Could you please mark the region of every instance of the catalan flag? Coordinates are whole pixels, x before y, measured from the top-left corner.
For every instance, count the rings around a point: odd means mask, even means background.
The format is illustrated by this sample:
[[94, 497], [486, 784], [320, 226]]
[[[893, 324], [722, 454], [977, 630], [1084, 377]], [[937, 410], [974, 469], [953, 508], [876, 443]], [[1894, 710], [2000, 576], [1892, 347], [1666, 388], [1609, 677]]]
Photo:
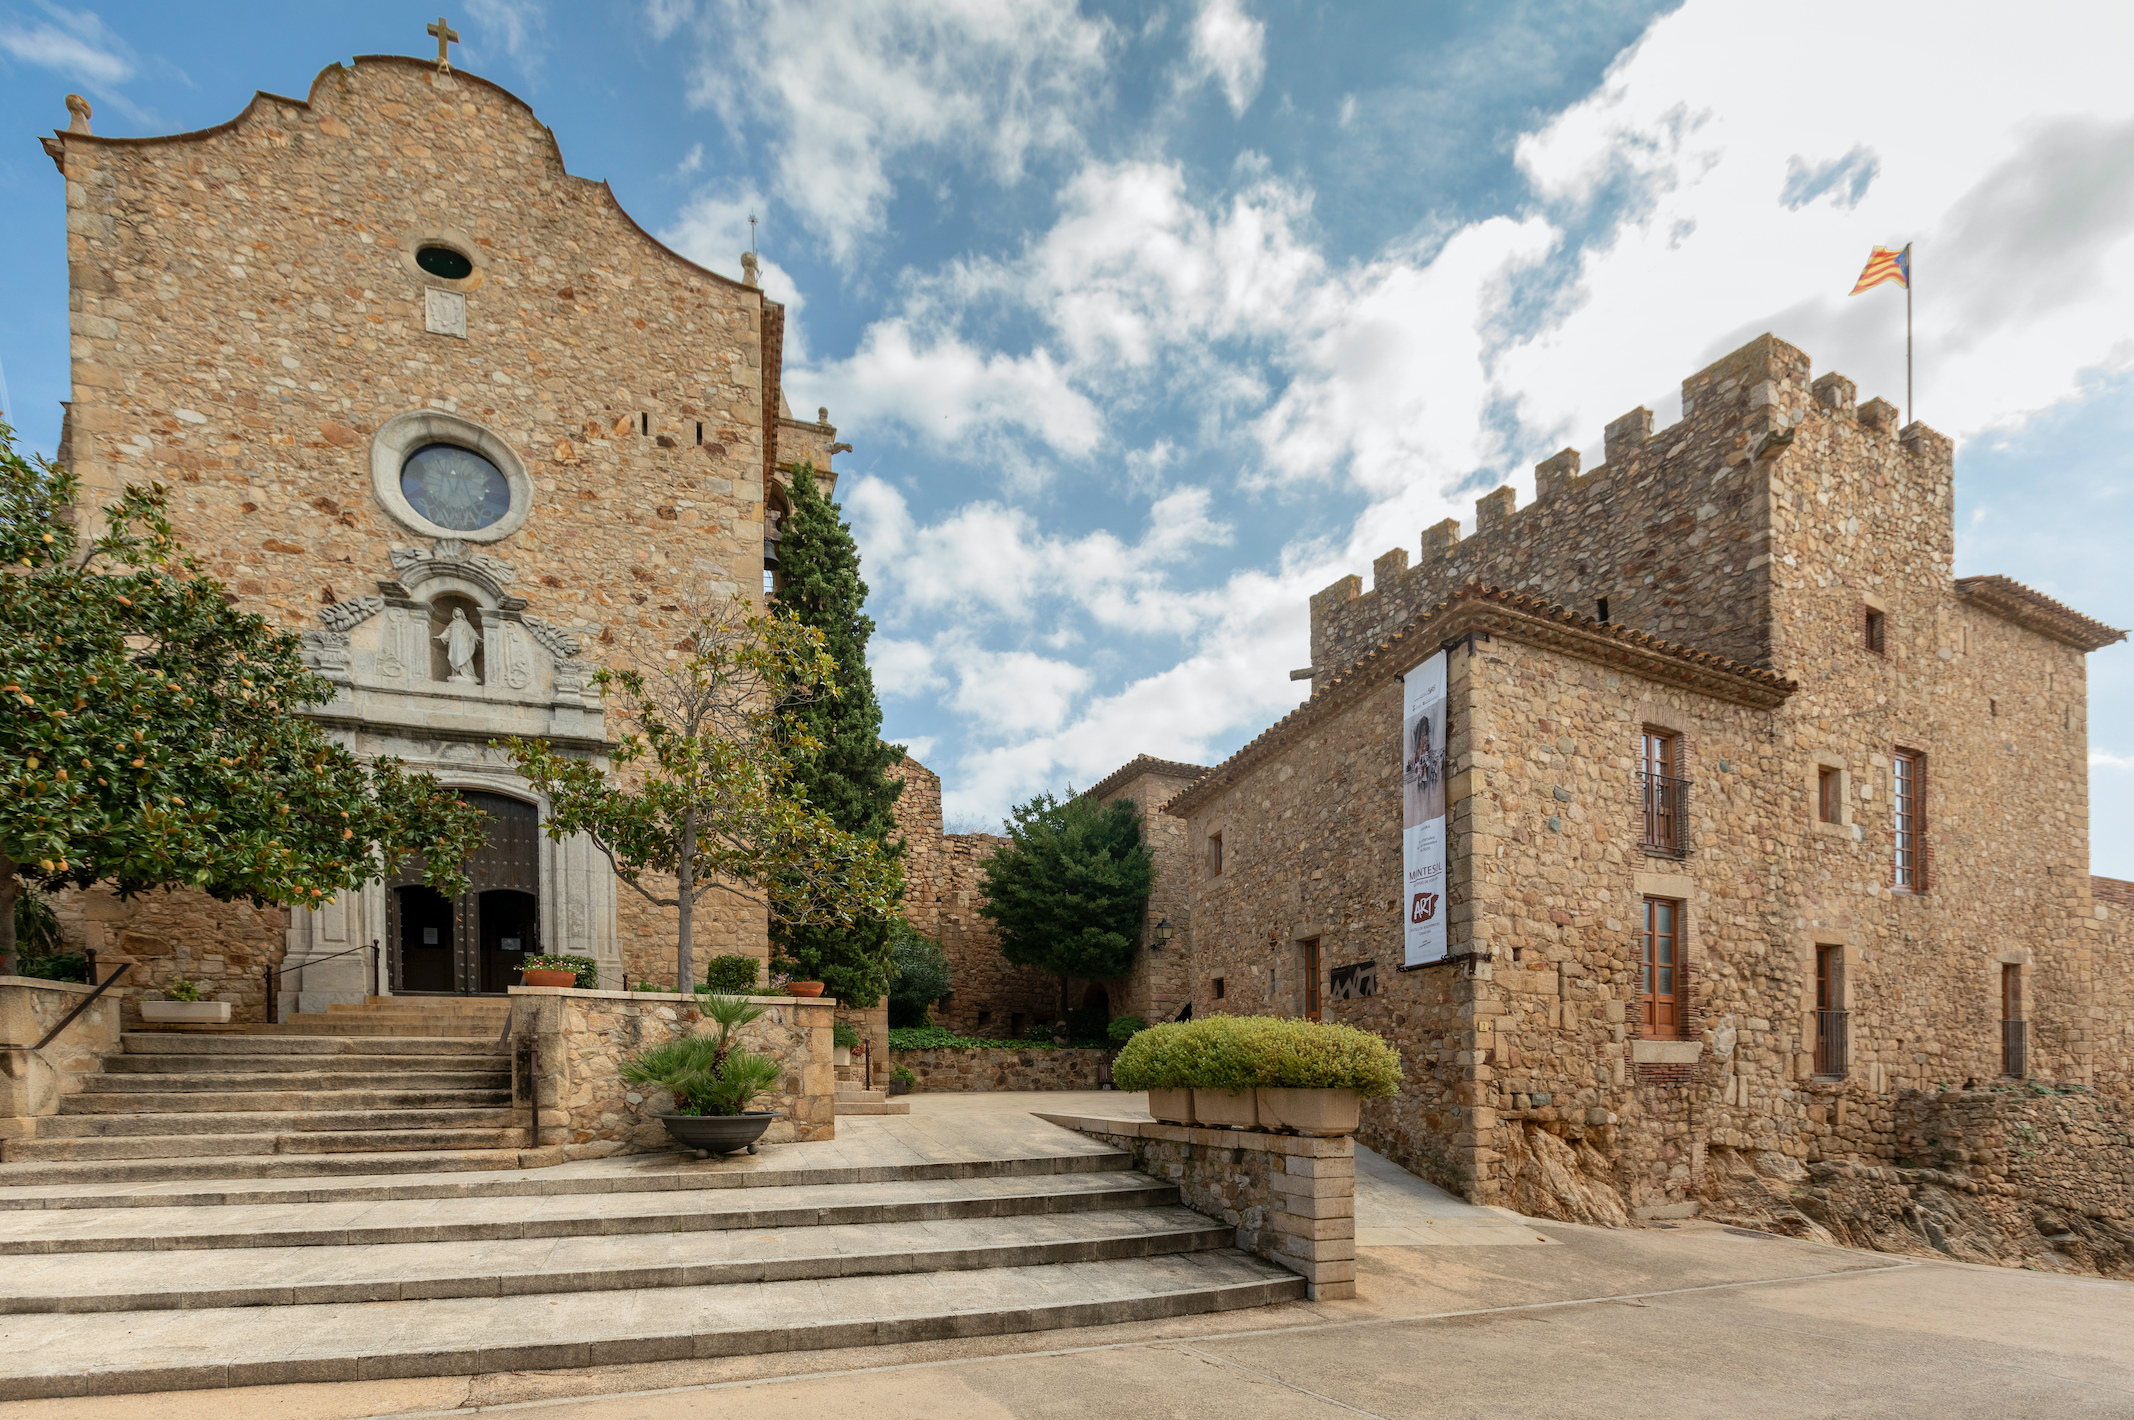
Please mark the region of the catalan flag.
[[1894, 281], [1908, 290], [1910, 285], [1910, 246], [1901, 249], [1873, 248], [1870, 258], [1851, 294], [1858, 294], [1886, 282]]

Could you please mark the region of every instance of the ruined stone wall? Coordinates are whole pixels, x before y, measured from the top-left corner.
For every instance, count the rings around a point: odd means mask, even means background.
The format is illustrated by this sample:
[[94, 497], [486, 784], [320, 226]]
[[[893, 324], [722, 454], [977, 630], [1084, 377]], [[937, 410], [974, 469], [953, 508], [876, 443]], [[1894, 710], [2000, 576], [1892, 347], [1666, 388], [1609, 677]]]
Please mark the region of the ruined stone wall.
[[[2093, 876], [2090, 880], [2093, 924], [2085, 944], [2089, 954], [2086, 999], [2078, 998], [2077, 1004], [2086, 1008], [2092, 1065], [2089, 1081], [2096, 1089], [2134, 1105], [2134, 883]], [[2049, 1040], [2059, 1029], [2059, 1008], [2049, 1000], [2043, 1032]]]
[[[426, 541], [391, 519], [372, 493], [369, 443], [383, 422], [409, 411], [440, 409], [483, 425], [509, 444], [533, 480], [532, 514], [518, 532], [487, 547], [528, 612], [582, 640], [588, 659], [609, 659], [639, 631], [661, 642], [684, 589], [760, 589], [763, 488], [781, 312], [760, 295], [660, 248], [620, 209], [604, 184], [566, 174], [554, 138], [523, 103], [482, 79], [390, 56], [328, 67], [304, 103], [262, 95], [230, 124], [168, 139], [116, 140], [70, 134], [56, 140], [65, 173], [74, 395], [65, 445], [95, 507], [128, 483], [165, 483], [180, 536], [247, 607], [290, 631], [317, 627], [321, 606], [368, 593], [395, 573], [392, 546]], [[633, 975], [672, 973], [672, 916], [623, 889], [617, 907], [625, 965]], [[714, 906], [699, 919], [696, 952], [764, 954], [762, 913]], [[279, 928], [265, 918], [218, 923], [227, 959], [278, 960]], [[131, 908], [116, 928], [143, 954], [173, 954], [190, 926]], [[475, 261], [472, 277], [443, 282], [413, 265], [417, 245], [447, 239]], [[465, 336], [429, 332], [426, 290], [464, 298]]]
[[[1164, 805], [1198, 776], [1153, 772], [1138, 774], [1099, 797], [1101, 802], [1130, 798], [1142, 811], [1144, 838], [1155, 864], [1155, 879], [1146, 911], [1144, 935], [1128, 976], [1106, 984], [1113, 1016], [1132, 1015], [1152, 1024], [1171, 1020], [1193, 997], [1191, 963], [1182, 947], [1191, 875], [1200, 864], [1197, 848], [1189, 842], [1186, 823], [1161, 811]], [[1171, 922], [1177, 947], [1157, 947], [1151, 934], [1157, 923]]]
[[1807, 356], [1767, 335], [1683, 381], [1682, 420], [1655, 434], [1650, 410], [1637, 409], [1606, 426], [1604, 464], [1581, 475], [1579, 453], [1568, 448], [1536, 467], [1536, 501], [1520, 510], [1508, 485], [1478, 500], [1475, 531], [1463, 540], [1453, 519], [1424, 531], [1416, 566], [1403, 548], [1379, 557], [1368, 594], [1357, 576], [1345, 577], [1311, 598], [1311, 662], [1319, 685], [1401, 624], [1466, 585], [1477, 583], [1529, 592], [1588, 616], [1607, 598], [1610, 621], [1750, 664], [1766, 664], [1768, 641], [1769, 506], [1764, 465], [1768, 436], [1812, 412]]
[[896, 822], [907, 843], [905, 916], [916, 927], [940, 942], [951, 964], [954, 984], [950, 996], [933, 1008], [934, 1022], [973, 1036], [1005, 1038], [1040, 1021], [1056, 1020], [1060, 988], [1057, 979], [1033, 968], [1016, 966], [1003, 959], [991, 924], [976, 912], [985, 901], [981, 886], [982, 866], [1004, 839], [990, 834], [947, 834], [943, 831], [940, 780], [933, 772], [908, 757], [889, 772], [903, 779], [906, 787], [895, 808]]

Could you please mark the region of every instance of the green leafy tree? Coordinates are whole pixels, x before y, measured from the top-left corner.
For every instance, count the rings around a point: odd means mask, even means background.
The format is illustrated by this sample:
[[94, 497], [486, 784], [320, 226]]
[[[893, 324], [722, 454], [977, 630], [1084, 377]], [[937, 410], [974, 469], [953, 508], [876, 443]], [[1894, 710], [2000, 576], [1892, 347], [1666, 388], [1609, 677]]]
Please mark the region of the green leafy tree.
[[822, 749], [799, 715], [817, 696], [838, 694], [834, 665], [818, 632], [788, 617], [755, 614], [738, 598], [706, 596], [686, 603], [682, 638], [670, 648], [638, 642], [626, 668], [602, 668], [592, 678], [622, 723], [611, 774], [542, 740], [513, 738], [503, 742], [523, 775], [552, 802], [546, 831], [554, 840], [584, 832], [610, 862], [621, 880], [653, 904], [678, 910], [677, 990], [694, 983], [693, 932], [696, 904], [715, 893], [763, 906], [775, 931], [799, 926], [862, 930], [886, 922], [902, 893], [902, 870], [872, 837], [848, 832], [808, 801], [797, 776]]
[[[893, 812], [904, 785], [887, 771], [904, 758], [904, 749], [881, 741], [881, 709], [864, 653], [875, 626], [863, 609], [869, 589], [861, 577], [858, 548], [837, 506], [820, 493], [812, 465], [802, 464], [791, 479], [790, 509], [782, 525], [776, 610], [821, 633], [824, 648], [834, 663], [838, 695], [819, 697], [796, 711], [795, 724], [822, 747], [798, 769], [794, 778], [810, 802], [844, 830], [872, 839], [892, 859], [902, 855]], [[872, 921], [834, 927], [797, 923], [780, 924], [773, 936], [784, 963], [800, 978], [824, 980], [828, 993], [850, 1006], [868, 1007], [880, 1000], [895, 979], [890, 921]]]
[[1060, 1012], [1066, 1017], [1068, 981], [1114, 979], [1126, 974], [1132, 963], [1154, 877], [1154, 863], [1143, 839], [1140, 809], [1129, 799], [1100, 803], [1071, 793], [1063, 800], [1044, 793], [1013, 809], [1005, 844], [985, 863], [981, 882], [988, 901], [978, 912], [996, 925], [1003, 957], [1015, 964], [1035, 966], [1060, 977]]
[[896, 975], [888, 990], [889, 1024], [893, 1027], [913, 1027], [930, 1025], [930, 1007], [953, 989], [952, 967], [942, 945], [900, 917], [890, 924], [890, 956]]
[[419, 854], [430, 885], [450, 893], [464, 885], [460, 864], [485, 838], [484, 816], [429, 776], [407, 773], [395, 759], [359, 760], [297, 712], [331, 698], [331, 689], [303, 665], [299, 639], [246, 612], [182, 548], [165, 514], [164, 489], [131, 487], [106, 511], [106, 531], [85, 543], [73, 524], [76, 478], [50, 461], [18, 455], [10, 428], [0, 423], [0, 975], [15, 970], [18, 895], [26, 884], [45, 891], [107, 883], [125, 898], [157, 887], [183, 887], [258, 905], [314, 906]]

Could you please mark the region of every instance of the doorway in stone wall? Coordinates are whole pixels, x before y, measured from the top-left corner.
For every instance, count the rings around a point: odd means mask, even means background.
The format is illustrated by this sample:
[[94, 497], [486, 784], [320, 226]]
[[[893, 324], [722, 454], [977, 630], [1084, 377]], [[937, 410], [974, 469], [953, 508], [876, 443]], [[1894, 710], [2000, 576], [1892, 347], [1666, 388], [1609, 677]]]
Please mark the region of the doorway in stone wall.
[[489, 821], [487, 842], [466, 860], [467, 886], [449, 898], [422, 883], [420, 863], [407, 863], [386, 885], [388, 933], [391, 942], [390, 989], [395, 995], [502, 995], [520, 980], [520, 961], [540, 951], [538, 810], [532, 803], [499, 794], [465, 790], [461, 797], [484, 812]]

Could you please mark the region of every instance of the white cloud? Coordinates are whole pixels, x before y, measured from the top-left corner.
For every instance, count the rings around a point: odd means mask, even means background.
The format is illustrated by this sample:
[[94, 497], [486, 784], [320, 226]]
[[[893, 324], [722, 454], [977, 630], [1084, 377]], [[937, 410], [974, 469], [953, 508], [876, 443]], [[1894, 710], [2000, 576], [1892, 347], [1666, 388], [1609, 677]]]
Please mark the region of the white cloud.
[[1206, 0], [1191, 27], [1187, 64], [1181, 82], [1191, 86], [1213, 80], [1220, 86], [1234, 114], [1241, 116], [1259, 91], [1266, 67], [1264, 24], [1245, 14], [1236, 0]]
[[2109, 751], [2093, 748], [2089, 751], [2088, 764], [2093, 768], [2105, 768], [2134, 770], [2134, 755], [2117, 754]]
[[1078, 118], [1101, 94], [1110, 29], [1106, 22], [1082, 16], [1071, 0], [900, 0], [860, 7], [826, 0], [745, 0], [700, 11], [666, 0], [654, 0], [646, 15], [656, 38], [691, 29], [702, 51], [689, 99], [736, 126], [753, 117], [771, 125], [781, 197], [824, 238], [837, 260], [850, 261], [860, 241], [881, 228], [897, 179], [917, 166], [944, 158], [977, 167], [1001, 183], [1014, 182], [1031, 150], [1079, 146]]
[[0, 25], [0, 48], [15, 60], [60, 72], [95, 88], [109, 89], [135, 76], [136, 64], [130, 48], [103, 24], [99, 16], [88, 10], [71, 13], [48, 7], [52, 21], [25, 26], [12, 23]]
[[[737, 281], [743, 278], [741, 257], [754, 236], [749, 219], [768, 210], [762, 194], [751, 189], [723, 188], [704, 189], [688, 200], [672, 222], [658, 232], [659, 240], [694, 262]], [[786, 306], [785, 360], [792, 366], [804, 366], [808, 357], [806, 337], [800, 318], [806, 299], [785, 268], [759, 253], [759, 276], [764, 294]], [[702, 144], [697, 144], [678, 170], [678, 175], [693, 172], [701, 164]]]
[[492, 45], [500, 49], [530, 81], [539, 82], [545, 69], [545, 33], [547, 22], [546, 9], [536, 0], [465, 0], [472, 22], [465, 28], [473, 40], [469, 47], [476, 56], [489, 52]]

